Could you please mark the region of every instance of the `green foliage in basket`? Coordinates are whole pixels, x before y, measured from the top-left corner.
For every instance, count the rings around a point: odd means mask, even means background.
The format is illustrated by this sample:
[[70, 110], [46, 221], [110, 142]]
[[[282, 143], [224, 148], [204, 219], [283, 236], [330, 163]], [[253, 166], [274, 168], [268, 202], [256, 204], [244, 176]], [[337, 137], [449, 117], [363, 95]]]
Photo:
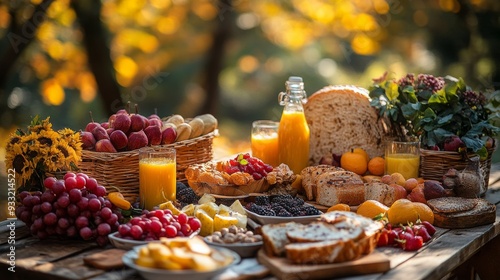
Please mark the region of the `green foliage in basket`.
[[416, 138], [420, 140], [422, 148], [438, 150], [444, 150], [444, 143], [457, 135], [469, 152], [474, 152], [483, 156], [487, 153], [486, 146], [487, 139], [500, 131], [498, 127], [494, 125], [491, 119], [493, 110], [500, 104], [500, 93], [493, 94], [490, 100], [481, 92], [474, 91], [468, 87], [462, 78], [455, 78], [450, 76], [442, 77], [436, 77], [426, 74], [408, 74], [398, 80], [389, 77], [385, 74], [380, 79], [374, 79], [374, 83], [370, 88], [371, 105], [379, 110], [379, 114], [390, 122], [393, 135], [401, 139]]

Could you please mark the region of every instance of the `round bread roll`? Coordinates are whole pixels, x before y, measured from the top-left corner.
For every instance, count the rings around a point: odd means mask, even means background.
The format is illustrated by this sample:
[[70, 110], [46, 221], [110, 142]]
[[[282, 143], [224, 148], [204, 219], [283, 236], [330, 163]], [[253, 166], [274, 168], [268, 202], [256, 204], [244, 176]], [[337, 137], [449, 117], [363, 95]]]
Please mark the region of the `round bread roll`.
[[304, 106], [305, 114], [310, 130], [310, 165], [318, 164], [323, 156], [334, 153], [341, 154], [348, 151], [352, 148], [363, 148], [371, 158], [377, 156], [384, 156], [384, 151], [385, 143], [388, 138], [387, 128], [379, 117], [376, 110], [370, 104], [367, 90], [363, 88], [354, 86], [327, 86], [311, 95]]

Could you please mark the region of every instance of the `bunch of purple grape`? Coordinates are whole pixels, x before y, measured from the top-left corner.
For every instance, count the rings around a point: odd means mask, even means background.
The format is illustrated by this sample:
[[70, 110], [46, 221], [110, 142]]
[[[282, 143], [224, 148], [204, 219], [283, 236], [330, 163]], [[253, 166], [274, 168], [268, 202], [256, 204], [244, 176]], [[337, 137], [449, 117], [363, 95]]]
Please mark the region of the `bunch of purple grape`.
[[32, 234], [42, 239], [55, 235], [65, 237], [80, 237], [85, 240], [95, 240], [101, 247], [108, 243], [108, 234], [118, 229], [121, 212], [106, 197], [106, 190], [104, 186], [98, 184], [97, 180], [83, 173], [67, 172], [62, 180], [54, 177], [49, 177], [44, 180], [45, 191], [43, 193], [39, 191], [31, 193], [24, 191], [19, 194], [21, 205], [16, 208], [16, 216], [28, 226]]

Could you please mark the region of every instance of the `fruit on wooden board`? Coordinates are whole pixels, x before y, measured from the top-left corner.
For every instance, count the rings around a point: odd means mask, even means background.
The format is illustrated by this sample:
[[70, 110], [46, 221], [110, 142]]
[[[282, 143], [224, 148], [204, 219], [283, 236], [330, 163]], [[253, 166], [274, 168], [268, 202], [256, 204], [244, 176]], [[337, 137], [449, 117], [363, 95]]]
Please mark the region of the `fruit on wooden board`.
[[373, 219], [374, 218], [380, 215], [380, 214], [385, 215], [385, 214], [389, 208], [385, 205], [378, 201], [374, 200], [366, 200], [366, 201], [359, 205], [356, 211], [356, 213], [362, 216]]
[[333, 205], [327, 209], [327, 212], [336, 211], [349, 211], [351, 210], [349, 205], [341, 203]]
[[433, 223], [434, 219], [434, 215], [431, 209], [425, 204], [417, 202], [413, 202], [407, 199], [399, 199], [392, 204], [387, 211], [387, 217], [390, 224], [396, 225], [401, 224], [416, 223], [417, 220], [426, 221]]
[[425, 221], [410, 225], [404, 225], [394, 226], [390, 224], [386, 224], [385, 228], [381, 232], [378, 239], [377, 247], [391, 246], [392, 247], [398, 247], [406, 251], [414, 251], [418, 250], [427, 242], [432, 238], [436, 231], [435, 227], [430, 223]]
[[230, 257], [226, 256], [214, 249], [210, 247], [198, 236], [193, 238], [185, 238], [163, 239], [158, 243], [149, 243], [145, 246], [140, 248], [138, 252], [138, 256], [135, 261], [137, 265], [150, 268], [173, 270], [184, 270], [207, 271], [211, 271], [227, 265], [234, 260]]
[[[111, 152], [136, 150], [145, 146], [154, 146], [162, 144], [166, 145], [185, 140], [192, 139], [211, 132], [217, 128], [217, 120], [213, 115], [209, 114], [200, 115], [190, 120], [186, 120], [180, 115], [174, 115], [168, 118], [164, 122], [158, 115], [154, 114], [147, 117], [138, 113], [136, 104], [136, 113], [130, 113], [123, 109], [110, 116], [107, 121], [100, 124], [93, 121], [91, 112], [91, 122], [87, 124], [85, 130], [81, 132], [82, 148], [86, 150], [90, 150]], [[114, 147], [113, 151], [107, 144], [96, 150], [96, 142], [102, 139], [108, 139]]]

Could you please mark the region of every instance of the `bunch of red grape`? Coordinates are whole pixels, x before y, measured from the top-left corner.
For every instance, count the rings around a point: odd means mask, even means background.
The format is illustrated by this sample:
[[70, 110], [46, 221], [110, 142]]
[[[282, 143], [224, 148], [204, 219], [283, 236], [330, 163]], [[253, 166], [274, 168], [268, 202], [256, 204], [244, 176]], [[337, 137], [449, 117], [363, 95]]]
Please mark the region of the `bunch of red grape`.
[[106, 197], [106, 189], [93, 178], [83, 173], [67, 172], [62, 180], [54, 177], [49, 177], [44, 180], [45, 191], [43, 193], [39, 191], [31, 193], [25, 191], [18, 194], [22, 205], [16, 208], [16, 216], [30, 228], [31, 233], [43, 239], [54, 235], [72, 237], [80, 237], [86, 240], [95, 239], [98, 244], [102, 246], [108, 243], [108, 234], [117, 230], [121, 216], [119, 209], [113, 206]]
[[150, 211], [144, 210], [142, 215], [134, 217], [126, 224], [121, 224], [118, 228], [118, 237], [131, 240], [143, 240], [147, 241], [158, 240], [162, 237], [171, 238], [184, 236], [189, 237], [201, 227], [201, 223], [199, 219], [195, 217], [189, 217], [184, 212], [174, 216], [169, 209], [159, 209]]
[[255, 180], [259, 180], [267, 176], [267, 173], [273, 171], [273, 167], [270, 165], [265, 163], [261, 160], [259, 158], [253, 157], [248, 153], [244, 154], [240, 154], [233, 159], [229, 159], [229, 165], [226, 166], [224, 171], [228, 173], [228, 174], [232, 174], [236, 172], [245, 172], [251, 175]]

